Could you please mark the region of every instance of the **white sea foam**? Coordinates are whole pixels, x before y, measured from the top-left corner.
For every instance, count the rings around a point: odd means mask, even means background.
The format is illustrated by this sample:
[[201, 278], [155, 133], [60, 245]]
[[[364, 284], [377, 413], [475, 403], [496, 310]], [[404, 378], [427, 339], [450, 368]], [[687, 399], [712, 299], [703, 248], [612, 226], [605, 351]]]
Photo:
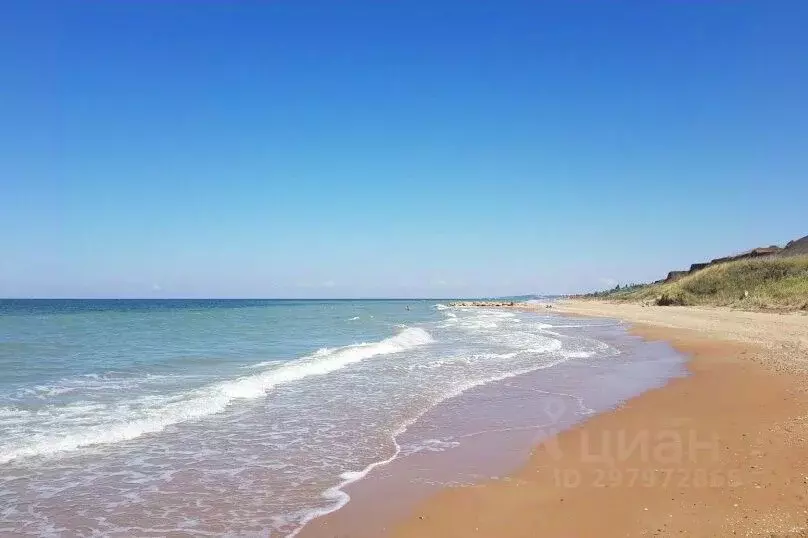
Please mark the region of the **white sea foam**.
[[572, 358], [588, 358], [594, 355], [594, 352], [571, 351], [569, 352], [565, 352], [563, 353], [565, 357]]
[[46, 400], [67, 394], [95, 392], [126, 391], [136, 390], [144, 385], [158, 383], [166, 379], [166, 376], [154, 374], [135, 375], [123, 375], [113, 372], [109, 372], [102, 374], [93, 373], [62, 378], [51, 383], [36, 385], [22, 388], [11, 394], [13, 399], [34, 398], [41, 400]]
[[405, 447], [402, 450], [401, 456], [406, 457], [423, 452], [442, 452], [457, 447], [461, 444], [456, 440], [434, 439], [425, 439], [413, 444]]
[[[587, 358], [596, 355], [596, 351], [565, 350], [561, 339], [562, 335], [548, 331], [553, 325], [532, 321], [527, 325], [512, 312], [477, 310], [476, 315], [459, 317], [452, 312], [445, 312], [447, 319], [443, 327], [451, 326], [489, 341], [512, 351], [506, 352], [444, 357], [411, 366], [409, 371], [455, 368], [459, 366], [483, 366], [489, 361], [509, 361], [520, 356], [537, 356], [542, 358], [537, 361], [514, 363], [514, 367], [506, 371], [480, 378], [471, 378], [454, 383], [431, 403], [432, 407], [462, 394], [473, 388], [535, 371], [554, 367], [570, 360]], [[350, 497], [344, 490], [345, 486], [352, 482], [363, 479], [373, 468], [390, 463], [403, 453], [397, 439], [411, 424], [419, 419], [420, 415], [400, 427], [393, 436], [395, 451], [391, 456], [370, 465], [361, 471], [341, 474], [342, 482], [326, 491], [322, 496], [333, 503], [327, 507], [314, 509], [297, 516], [301, 526], [291, 534], [296, 535], [304, 525], [316, 518], [340, 509], [350, 501]], [[418, 446], [415, 451], [450, 448], [454, 445], [440, 444], [440, 446]], [[434, 306], [438, 310], [448, 310], [447, 306], [438, 304]], [[602, 351], [602, 347], [610, 347], [598, 342], [597, 351]], [[502, 324], [507, 321], [514, 322], [513, 328]], [[582, 411], [591, 411], [579, 401]], [[412, 451], [409, 447], [402, 455], [408, 455]]]
[[[466, 437], [442, 420], [489, 400], [499, 391], [476, 391], [429, 415], [443, 401], [480, 385], [578, 360], [587, 367], [575, 369], [575, 375], [595, 375], [603, 357], [618, 353], [585, 329], [552, 327], [553, 322], [578, 327], [575, 320], [489, 309], [466, 309], [435, 305], [428, 312], [416, 311], [406, 318], [429, 332], [394, 325], [401, 308], [383, 303], [370, 303], [356, 322], [354, 305], [321, 306], [335, 312], [320, 320], [314, 315], [298, 320], [294, 309], [276, 327], [261, 316], [244, 325], [235, 322], [252, 312], [215, 311], [223, 318], [222, 331], [209, 340], [149, 341], [152, 350], [171, 360], [171, 368], [157, 369], [152, 373], [171, 373], [164, 379], [146, 380], [151, 362], [141, 370], [39, 381], [0, 396], [0, 454], [22, 458], [0, 467], [12, 472], [0, 484], [0, 498], [27, 500], [2, 513], [9, 532], [24, 529], [42, 535], [71, 531], [73, 520], [51, 531], [48, 523], [53, 517], [63, 522], [63, 495], [88, 500], [80, 524], [111, 534], [165, 534], [173, 529], [200, 535], [211, 534], [208, 521], [217, 521], [227, 536], [288, 536], [313, 518], [340, 508], [349, 501], [350, 483], [365, 478], [374, 468], [417, 452], [451, 450]], [[289, 356], [289, 350], [316, 343], [340, 341], [375, 315], [398, 335], [379, 342], [318, 350], [292, 362], [249, 359], [258, 349], [265, 350], [262, 359]], [[147, 527], [111, 527], [120, 514], [128, 520], [144, 513], [154, 514]], [[485, 419], [469, 436], [492, 431], [511, 431], [509, 422]], [[197, 355], [209, 344], [213, 363], [199, 369]], [[65, 457], [23, 457], [79, 448]], [[401, 436], [409, 425], [425, 416], [423, 427]], [[238, 348], [242, 327], [255, 338]], [[207, 506], [198, 502], [204, 498], [227, 500]], [[190, 469], [199, 480], [186, 480]], [[115, 443], [142, 435], [136, 442]], [[269, 494], [256, 499], [254, 490]], [[174, 367], [186, 354], [190, 360]], [[514, 428], [536, 428], [519, 423]], [[116, 351], [113, 346], [98, 355]]]
[[[345, 487], [352, 483], [363, 479], [374, 469], [380, 466], [388, 465], [402, 455], [403, 448], [398, 441], [399, 436], [406, 432], [411, 425], [418, 421], [428, 409], [402, 424], [392, 435], [395, 449], [392, 455], [382, 460], [374, 462], [360, 471], [346, 472], [339, 476], [343, 481], [324, 492], [321, 497], [334, 502], [331, 506], [309, 510], [297, 515], [294, 519], [299, 522], [299, 526], [288, 536], [291, 538], [299, 534], [303, 527], [313, 520], [339, 510], [347, 504], [351, 499], [350, 495], [344, 491]], [[467, 391], [476, 387], [511, 378], [534, 371], [552, 367], [567, 361], [571, 358], [559, 354], [554, 360], [540, 364], [535, 364], [527, 367], [477, 380], [469, 380], [459, 383], [445, 392], [432, 402], [431, 408], [453, 398], [457, 397]], [[510, 353], [503, 355], [497, 355], [501, 358], [511, 358], [517, 353]], [[449, 447], [443, 445], [444, 449]]]
[[[401, 352], [414, 347], [430, 343], [433, 337], [422, 328], [410, 327], [389, 338], [373, 343], [365, 343], [332, 349], [324, 348], [311, 355], [272, 369], [229, 381], [217, 383], [170, 397], [145, 396], [125, 404], [119, 403], [92, 410], [92, 416], [87, 416], [88, 409], [73, 405], [37, 411], [22, 411], [34, 426], [18, 432], [0, 443], [0, 464], [19, 458], [54, 454], [92, 445], [114, 443], [134, 439], [145, 434], [158, 432], [172, 425], [194, 420], [222, 412], [236, 399], [252, 399], [262, 397], [274, 387], [313, 376], [321, 376], [369, 358]], [[17, 410], [5, 410], [0, 415], [0, 419], [7, 418]]]
[[243, 366], [240, 368], [245, 369], [253, 369], [264, 368], [284, 363], [285, 361], [281, 359], [276, 359], [274, 360], [269, 360], [249, 365]]

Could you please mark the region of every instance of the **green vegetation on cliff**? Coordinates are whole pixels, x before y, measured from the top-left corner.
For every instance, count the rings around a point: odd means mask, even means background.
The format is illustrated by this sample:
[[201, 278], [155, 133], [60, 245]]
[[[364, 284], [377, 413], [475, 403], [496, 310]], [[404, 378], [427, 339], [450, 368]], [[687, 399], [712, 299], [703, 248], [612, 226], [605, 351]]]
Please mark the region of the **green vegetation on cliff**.
[[705, 305], [728, 306], [745, 309], [808, 310], [808, 256], [784, 257], [774, 256], [715, 264], [672, 282], [635, 286], [588, 295], [609, 300], [650, 302], [661, 305]]

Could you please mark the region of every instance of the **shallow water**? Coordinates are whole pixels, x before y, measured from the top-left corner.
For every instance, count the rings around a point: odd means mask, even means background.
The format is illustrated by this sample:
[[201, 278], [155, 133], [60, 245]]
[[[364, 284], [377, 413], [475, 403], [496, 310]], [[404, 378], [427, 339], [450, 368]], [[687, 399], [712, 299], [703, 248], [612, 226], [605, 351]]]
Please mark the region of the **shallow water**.
[[[615, 323], [545, 317], [534, 314], [476, 309], [452, 309], [430, 301], [4, 301], [0, 305], [0, 532], [37, 535], [291, 535], [313, 517], [335, 510], [347, 503], [349, 485], [385, 463], [474, 446], [463, 441], [491, 430], [526, 431], [556, 412], [555, 423], [579, 418], [663, 382], [682, 366], [677, 356], [659, 351], [638, 362], [623, 329]], [[544, 381], [538, 411], [525, 412], [508, 406], [501, 388], [528, 379]], [[466, 470], [458, 469], [434, 480], [473, 480]]]
[[348, 485], [344, 490], [352, 499], [342, 510], [315, 520], [303, 530], [301, 538], [348, 536], [359, 538], [378, 536], [392, 525], [411, 516], [420, 503], [441, 488], [479, 484], [493, 478], [506, 479], [526, 462], [532, 450], [542, 441], [585, 420], [597, 413], [613, 409], [623, 402], [649, 389], [663, 386], [670, 378], [686, 375], [685, 358], [665, 342], [648, 342], [628, 334], [626, 326], [616, 321], [533, 316], [533, 322], [543, 323], [545, 330], [565, 336], [592, 338], [609, 347], [612, 354], [577, 358], [556, 365], [474, 387], [433, 407], [396, 439], [402, 448], [396, 459], [374, 470], [366, 479]]

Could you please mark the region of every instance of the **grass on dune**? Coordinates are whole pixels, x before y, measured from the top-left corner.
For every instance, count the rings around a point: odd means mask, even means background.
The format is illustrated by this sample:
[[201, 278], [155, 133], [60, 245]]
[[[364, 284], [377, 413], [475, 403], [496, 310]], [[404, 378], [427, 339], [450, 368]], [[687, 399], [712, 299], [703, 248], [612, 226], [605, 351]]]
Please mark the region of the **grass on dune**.
[[728, 306], [747, 309], [808, 310], [808, 256], [784, 258], [771, 257], [734, 261], [711, 266], [674, 282], [637, 286], [596, 294], [600, 298], [627, 301], [653, 301], [659, 304]]

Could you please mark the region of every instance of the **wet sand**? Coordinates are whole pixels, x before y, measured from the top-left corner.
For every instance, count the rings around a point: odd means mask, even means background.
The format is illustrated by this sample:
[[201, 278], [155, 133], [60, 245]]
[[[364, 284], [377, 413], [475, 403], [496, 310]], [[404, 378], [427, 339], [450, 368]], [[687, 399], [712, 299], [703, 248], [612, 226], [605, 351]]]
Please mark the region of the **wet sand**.
[[557, 317], [541, 317], [550, 334], [568, 344], [576, 345], [585, 340], [597, 342], [600, 352], [568, 359], [550, 368], [537, 370], [475, 387], [434, 407], [396, 438], [402, 451], [393, 461], [376, 468], [366, 477], [343, 488], [351, 499], [342, 509], [313, 521], [303, 529], [300, 538], [367, 537], [385, 535], [424, 501], [444, 488], [478, 484], [515, 473], [528, 461], [533, 448], [556, 433], [572, 427], [599, 412], [607, 411], [650, 388], [663, 386], [670, 378], [685, 375], [685, 358], [663, 342], [649, 343], [626, 333], [626, 327], [611, 320], [594, 320], [579, 317], [564, 319]]
[[398, 537], [674, 536], [805, 536], [808, 531], [808, 391], [808, 316], [736, 312], [718, 309], [648, 307], [588, 302], [567, 302], [554, 306], [551, 312], [619, 318], [634, 324], [633, 332], [649, 340], [666, 340], [691, 357], [688, 366], [691, 374], [633, 399], [613, 412], [602, 414], [537, 446], [528, 463], [511, 477], [470, 486], [443, 489], [420, 504], [388, 534]]

